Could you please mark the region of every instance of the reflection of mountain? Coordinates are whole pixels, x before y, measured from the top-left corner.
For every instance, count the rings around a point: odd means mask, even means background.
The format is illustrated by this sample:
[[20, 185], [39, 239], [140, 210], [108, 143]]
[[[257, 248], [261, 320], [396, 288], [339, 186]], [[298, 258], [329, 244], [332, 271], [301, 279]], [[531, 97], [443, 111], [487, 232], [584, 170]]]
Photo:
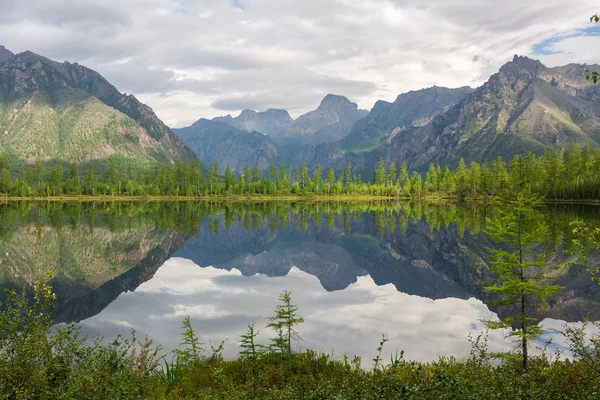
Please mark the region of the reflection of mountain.
[[57, 230], [47, 227], [36, 228], [31, 225], [26, 225], [0, 242], [0, 286], [18, 288], [33, 281], [36, 277], [50, 274], [50, 281], [57, 296], [55, 319], [58, 323], [82, 320], [98, 313], [122, 292], [133, 290], [143, 282], [151, 278], [157, 270], [171, 254], [183, 241], [178, 234], [161, 232], [150, 226], [119, 232], [111, 232], [107, 229], [97, 228], [90, 232], [88, 227], [81, 225], [72, 230], [68, 228]]
[[[82, 214], [79, 223], [60, 224], [62, 214], [45, 216], [43, 209], [22, 210], [6, 209], [0, 215], [4, 229], [0, 231], [0, 288], [19, 288], [48, 271], [58, 299], [55, 320], [60, 322], [85, 319], [98, 313], [122, 293], [133, 290], [151, 277], [170, 256], [186, 257], [199, 265], [228, 270], [237, 268], [247, 277], [258, 273], [270, 276], [286, 276], [293, 266], [316, 277], [327, 291], [343, 290], [363, 276], [369, 275], [377, 285], [393, 284], [399, 292], [435, 299], [451, 297], [464, 299], [475, 297], [484, 301], [490, 300], [481, 285], [488, 280], [487, 248], [493, 244], [476, 231], [484, 212], [471, 209], [433, 208], [425, 210], [407, 205], [392, 209], [377, 206], [352, 209], [352, 204], [337, 208], [337, 217], [329, 210], [336, 210], [335, 203], [321, 206], [328, 214], [321, 214], [309, 204], [286, 208], [286, 204], [254, 205], [186, 204], [157, 204], [99, 208], [94, 215], [89, 209]], [[586, 272], [580, 267], [572, 267], [557, 279], [564, 290], [539, 312], [539, 316], [571, 321], [579, 320], [588, 315], [595, 320], [600, 320], [600, 287], [591, 282]], [[574, 218], [558, 209], [547, 215], [556, 221], [558, 244], [564, 222]], [[195, 236], [188, 239], [188, 234], [162, 230], [154, 226], [177, 226], [183, 232], [189, 232], [195, 224], [194, 215], [203, 220]], [[64, 207], [64, 214], [76, 216], [76, 208]], [[583, 216], [577, 209], [572, 215]], [[33, 221], [50, 221], [51, 225]]]
[[[457, 228], [452, 225], [433, 232], [424, 221], [409, 225], [405, 234], [398, 230], [379, 235], [371, 214], [365, 214], [352, 225], [352, 233], [347, 233], [338, 221], [330, 228], [324, 222], [318, 231], [312, 221], [305, 232], [295, 229], [286, 229], [272, 234], [267, 220], [254, 229], [245, 229], [240, 222], [233, 222], [228, 231], [222, 223], [218, 235], [210, 236], [205, 225], [199, 239], [189, 239], [175, 255], [191, 259], [198, 265], [230, 270], [237, 267], [246, 277], [258, 273], [274, 276], [286, 275], [293, 266], [317, 277], [326, 290], [341, 290], [356, 281], [358, 276], [369, 274], [378, 285], [392, 284], [401, 292], [436, 299], [450, 297], [463, 298], [476, 297], [485, 301], [489, 298], [482, 286], [487, 279], [486, 248], [492, 244], [481, 234], [465, 234], [461, 237]], [[573, 267], [559, 278], [559, 283], [566, 288], [546, 307], [539, 311], [539, 316], [556, 318], [576, 322], [589, 313], [591, 318], [600, 320], [600, 289], [591, 282], [586, 272], [580, 267]]]

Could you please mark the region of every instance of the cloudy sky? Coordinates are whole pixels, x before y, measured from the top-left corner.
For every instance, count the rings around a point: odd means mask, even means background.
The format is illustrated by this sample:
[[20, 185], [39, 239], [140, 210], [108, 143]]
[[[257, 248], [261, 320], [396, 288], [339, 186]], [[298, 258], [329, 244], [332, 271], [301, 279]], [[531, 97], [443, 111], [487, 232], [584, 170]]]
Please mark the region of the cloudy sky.
[[600, 10], [598, 2], [589, 0], [344, 0], [0, 0], [0, 42], [15, 53], [30, 50], [56, 60], [78, 62], [98, 71], [123, 92], [132, 93], [151, 106], [166, 123], [174, 127], [186, 126], [199, 118], [238, 113], [242, 109], [287, 108], [294, 117], [316, 107], [326, 93], [344, 95], [369, 110], [377, 99], [393, 101], [399, 93], [434, 85], [454, 87], [465, 85], [478, 86], [515, 54], [534, 56], [550, 66], [573, 62], [600, 63], [600, 30], [589, 22], [589, 16]]

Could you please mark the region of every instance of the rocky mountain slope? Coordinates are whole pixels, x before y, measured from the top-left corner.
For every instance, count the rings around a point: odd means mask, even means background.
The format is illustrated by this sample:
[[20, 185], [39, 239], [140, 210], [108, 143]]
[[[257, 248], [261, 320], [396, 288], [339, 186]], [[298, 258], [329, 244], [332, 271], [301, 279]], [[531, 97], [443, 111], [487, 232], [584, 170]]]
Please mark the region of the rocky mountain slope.
[[104, 158], [115, 155], [162, 162], [194, 159], [194, 155], [149, 108], [131, 95], [122, 94], [97, 72], [74, 63], [58, 63], [28, 51], [16, 55], [0, 65], [0, 133], [0, 151], [12, 153], [22, 159], [31, 161], [37, 158], [44, 160], [59, 158], [66, 161], [77, 162]]
[[491, 159], [501, 156], [507, 159], [517, 154], [523, 154], [529, 151], [539, 155], [546, 150], [555, 149], [560, 150], [569, 146], [571, 142], [596, 146], [600, 143], [600, 89], [584, 79], [586, 66], [573, 64], [556, 68], [547, 68], [541, 62], [525, 57], [515, 56], [513, 60], [505, 65], [482, 86], [444, 114], [435, 119], [429, 124], [393, 141], [384, 154], [389, 159], [409, 159], [414, 166], [422, 166], [432, 161], [453, 165], [462, 157], [467, 161], [481, 161], [485, 158]]
[[425, 126], [436, 116], [444, 112], [453, 105], [459, 102], [474, 90], [468, 86], [455, 89], [434, 86], [430, 88], [400, 94], [393, 103], [382, 101], [377, 101], [368, 116], [355, 124], [349, 133], [342, 141], [342, 147], [346, 149], [355, 149], [359, 151], [366, 148], [372, 148], [390, 140], [401, 132], [416, 127]]
[[237, 129], [223, 122], [213, 120], [201, 119], [189, 127], [173, 130], [195, 153], [206, 166], [211, 161], [218, 161], [222, 171], [227, 164], [234, 173], [240, 173], [245, 165], [256, 166], [264, 170], [268, 168], [272, 160], [278, 163], [290, 161], [285, 152], [278, 148], [270, 137], [257, 131], [247, 132]]
[[273, 109], [269, 109], [263, 112], [257, 112], [253, 110], [247, 109], [242, 111], [240, 115], [234, 118], [229, 115], [222, 117], [213, 118], [213, 121], [217, 121], [226, 123], [240, 130], [248, 132], [255, 131], [270, 135], [292, 124], [293, 120], [292, 118], [286, 110]]
[[[336, 144], [327, 144], [307, 149], [297, 157], [295, 163], [307, 162], [310, 166], [317, 163], [340, 170], [350, 161], [358, 172], [369, 172], [381, 157], [398, 164], [406, 160], [412, 169], [423, 170], [431, 162], [454, 167], [461, 157], [467, 162], [489, 160], [501, 156], [508, 159], [517, 154], [523, 154], [529, 151], [539, 155], [547, 150], [567, 148], [571, 142], [600, 146], [600, 89], [584, 79], [587, 66], [575, 64], [553, 68], [545, 67], [541, 62], [524, 57], [515, 56], [513, 60], [507, 63], [482, 86], [471, 92], [467, 89], [461, 89], [464, 98], [432, 118], [430, 122], [422, 126], [418, 119], [407, 120], [403, 127], [396, 123], [402, 119], [403, 112], [411, 108], [406, 106], [396, 108], [386, 103], [378, 103], [367, 118], [357, 123], [347, 138]], [[425, 107], [432, 101], [419, 101], [414, 108]]]
[[3, 46], [1, 44], [0, 47], [0, 64], [2, 64], [6, 62], [13, 57], [14, 57], [14, 54]]
[[251, 110], [244, 110], [239, 116], [234, 118], [229, 115], [222, 117], [213, 118], [213, 121], [223, 122], [233, 127], [247, 132], [258, 131], [270, 136], [275, 144], [291, 155], [295, 155], [307, 146], [337, 141], [345, 137], [350, 131], [354, 123], [367, 115], [367, 111], [358, 109], [357, 104], [349, 101], [346, 97], [328, 94], [321, 102], [318, 108], [301, 116], [294, 120], [289, 116], [288, 111], [271, 109], [263, 112], [258, 112]]
[[349, 101], [346, 97], [328, 94], [321, 102], [318, 108], [299, 117], [287, 128], [273, 134], [274, 140], [285, 146], [289, 147], [311, 145], [337, 141], [344, 138], [350, 131], [355, 122], [366, 116], [368, 112], [364, 110], [358, 109], [357, 104]]

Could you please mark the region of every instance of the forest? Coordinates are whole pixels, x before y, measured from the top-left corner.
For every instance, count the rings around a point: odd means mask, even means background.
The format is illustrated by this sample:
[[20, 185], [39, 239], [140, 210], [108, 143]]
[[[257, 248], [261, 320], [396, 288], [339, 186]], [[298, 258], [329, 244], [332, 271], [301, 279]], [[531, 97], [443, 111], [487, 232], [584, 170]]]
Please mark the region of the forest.
[[506, 192], [513, 193], [523, 191], [541, 196], [548, 200], [588, 200], [600, 197], [600, 149], [573, 144], [563, 152], [550, 151], [538, 156], [531, 153], [522, 156], [516, 155], [508, 162], [499, 157], [491, 161], [466, 163], [462, 158], [454, 169], [432, 163], [425, 173], [410, 170], [405, 162], [398, 167], [394, 163], [386, 164], [382, 157], [367, 180], [353, 172], [353, 167], [349, 162], [339, 175], [332, 169], [324, 171], [318, 163], [313, 169], [304, 163], [295, 168], [272, 164], [267, 171], [246, 165], [238, 175], [227, 166], [222, 170], [217, 161], [208, 163], [206, 169], [199, 160], [164, 164], [136, 163], [124, 158], [110, 158], [103, 163], [69, 164], [58, 161], [44, 162], [37, 160], [33, 165], [17, 162], [6, 154], [0, 157], [0, 196], [20, 198], [70, 196], [127, 196], [142, 197], [155, 196], [178, 197], [293, 196], [342, 196], [423, 198], [476, 199], [494, 197]]

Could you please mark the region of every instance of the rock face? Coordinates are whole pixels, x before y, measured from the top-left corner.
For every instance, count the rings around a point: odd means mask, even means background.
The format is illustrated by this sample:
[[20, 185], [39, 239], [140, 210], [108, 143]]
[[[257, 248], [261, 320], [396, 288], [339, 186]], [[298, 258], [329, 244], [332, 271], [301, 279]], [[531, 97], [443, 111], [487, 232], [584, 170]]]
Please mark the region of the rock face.
[[77, 162], [103, 158], [114, 155], [144, 159], [149, 161], [170, 162], [177, 160], [190, 160], [196, 157], [154, 113], [151, 108], [138, 101], [134, 96], [122, 94], [98, 73], [77, 64], [55, 62], [28, 51], [16, 55], [0, 65], [0, 126], [3, 134], [0, 139], [0, 151], [6, 151], [28, 160], [39, 158], [43, 160], [58, 158], [68, 161]]
[[584, 79], [586, 66], [572, 64], [564, 67], [547, 68], [541, 62], [524, 57], [515, 56], [513, 60], [506, 64], [481, 87], [445, 113], [437, 117], [429, 124], [397, 136], [384, 151], [385, 158], [394, 161], [405, 159], [414, 167], [422, 168], [430, 162], [436, 162], [454, 166], [462, 156], [467, 162], [474, 161], [480, 162], [485, 158], [491, 159], [501, 156], [507, 158], [530, 151], [538, 155], [550, 149], [561, 150], [573, 142], [598, 146], [600, 142], [598, 131], [600, 127], [600, 89]]
[[292, 152], [308, 145], [316, 145], [324, 143], [337, 141], [344, 138], [350, 131], [355, 122], [366, 116], [369, 112], [358, 109], [357, 104], [349, 101], [346, 97], [328, 94], [322, 101], [317, 109], [301, 116], [297, 119], [287, 128], [273, 134], [274, 140]]
[[2, 64], [6, 62], [11, 59], [14, 55], [13, 53], [4, 47], [5, 46], [0, 45], [0, 64]]
[[244, 110], [239, 116], [234, 118], [229, 115], [222, 117], [213, 118], [213, 121], [223, 122], [233, 127], [247, 132], [256, 131], [269, 135], [278, 146], [290, 155], [295, 155], [308, 146], [338, 141], [347, 135], [354, 123], [367, 115], [367, 111], [358, 109], [357, 104], [350, 101], [345, 97], [329, 94], [321, 102], [317, 109], [301, 116], [295, 122], [287, 111], [271, 109], [263, 112], [258, 112], [251, 110]]
[[399, 95], [393, 103], [378, 101], [366, 118], [362, 119], [354, 125], [349, 133], [342, 141], [342, 147], [349, 149], [362, 149], [375, 147], [390, 140], [399, 133], [414, 127], [424, 126], [438, 115], [443, 113], [451, 106], [459, 102], [474, 90], [468, 86], [455, 89], [434, 86], [430, 88], [409, 92]]
[[[513, 60], [507, 63], [482, 86], [473, 91], [468, 88], [455, 89], [455, 93], [439, 87], [400, 95], [394, 104], [378, 102], [368, 116], [357, 123], [347, 137], [336, 145], [324, 144], [325, 148], [307, 149], [296, 158], [295, 165], [306, 161], [309, 165], [319, 162], [326, 168], [342, 169], [348, 160], [356, 166], [354, 171], [369, 174], [380, 157], [397, 165], [405, 160], [412, 169], [424, 170], [430, 162], [454, 167], [462, 156], [466, 162], [490, 160], [500, 156], [506, 159], [530, 151], [538, 155], [547, 150], [562, 150], [572, 142], [600, 146], [600, 88], [585, 79], [585, 70], [588, 66], [573, 64], [549, 69], [540, 62], [526, 57], [515, 56]], [[320, 158], [318, 154], [335, 154], [335, 158]]]
[[293, 120], [292, 118], [286, 110], [274, 109], [269, 109], [263, 112], [258, 112], [247, 109], [242, 111], [240, 115], [234, 118], [229, 115], [222, 117], [217, 117], [212, 120], [226, 123], [240, 130], [250, 132], [255, 131], [270, 135], [292, 124]]
[[227, 164], [234, 173], [239, 173], [245, 165], [257, 166], [263, 170], [269, 168], [271, 161], [279, 162], [290, 162], [286, 157], [285, 152], [280, 150], [273, 142], [270, 137], [257, 131], [249, 132], [242, 131], [222, 122], [212, 120], [202, 119], [188, 127], [173, 130], [195, 153], [205, 165], [212, 161], [218, 161], [222, 172]]

